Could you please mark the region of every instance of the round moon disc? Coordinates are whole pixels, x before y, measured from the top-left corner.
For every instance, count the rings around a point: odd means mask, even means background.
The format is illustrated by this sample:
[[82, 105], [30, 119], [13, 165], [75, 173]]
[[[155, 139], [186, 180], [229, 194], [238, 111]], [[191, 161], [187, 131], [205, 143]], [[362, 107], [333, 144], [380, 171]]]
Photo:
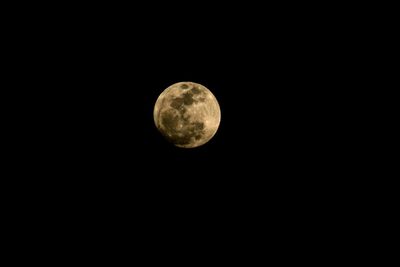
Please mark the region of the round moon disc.
[[210, 90], [200, 84], [192, 82], [179, 82], [170, 86], [162, 92], [155, 103], [154, 112], [154, 119], [156, 127], [167, 140], [179, 147], [188, 148], [192, 148], [200, 146], [206, 143], [214, 136], [218, 129], [221, 118], [221, 114], [220, 107], [217, 100]]

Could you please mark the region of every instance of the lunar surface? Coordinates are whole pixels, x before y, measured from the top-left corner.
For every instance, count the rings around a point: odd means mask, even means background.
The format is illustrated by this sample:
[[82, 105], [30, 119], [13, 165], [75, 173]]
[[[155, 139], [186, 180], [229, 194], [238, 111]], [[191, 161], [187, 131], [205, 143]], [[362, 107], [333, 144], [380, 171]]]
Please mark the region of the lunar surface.
[[210, 90], [200, 84], [192, 82], [179, 82], [170, 86], [161, 93], [156, 102], [154, 109], [154, 119], [156, 127], [166, 139], [178, 147], [187, 148], [192, 148], [200, 146], [208, 142], [214, 136], [218, 129], [220, 123], [221, 117], [220, 107], [215, 97]]

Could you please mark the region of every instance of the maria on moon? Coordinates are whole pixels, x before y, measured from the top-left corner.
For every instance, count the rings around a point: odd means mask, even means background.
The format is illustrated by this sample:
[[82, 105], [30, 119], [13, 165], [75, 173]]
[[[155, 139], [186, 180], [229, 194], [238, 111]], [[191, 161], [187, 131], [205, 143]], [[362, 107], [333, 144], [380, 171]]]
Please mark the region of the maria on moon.
[[220, 123], [221, 117], [220, 107], [217, 100], [210, 90], [200, 84], [192, 82], [179, 82], [170, 86], [162, 92], [155, 103], [154, 112], [154, 121], [157, 128], [166, 139], [178, 147], [188, 148], [192, 148], [200, 146], [206, 143], [214, 136], [218, 129]]

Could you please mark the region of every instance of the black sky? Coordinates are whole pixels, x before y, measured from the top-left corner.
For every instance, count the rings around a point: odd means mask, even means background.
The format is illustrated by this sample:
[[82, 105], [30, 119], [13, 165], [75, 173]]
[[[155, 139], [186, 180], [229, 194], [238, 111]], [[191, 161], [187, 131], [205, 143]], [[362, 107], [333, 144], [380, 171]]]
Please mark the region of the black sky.
[[[5, 51], [13, 57], [8, 69], [16, 70], [9, 90], [18, 97], [7, 112], [19, 118], [13, 120], [13, 140], [4, 140], [13, 147], [7, 158], [12, 161], [9, 181], [16, 186], [2, 187], [12, 195], [6, 199], [21, 225], [17, 232], [36, 233], [32, 247], [47, 233], [55, 240], [74, 248], [82, 247], [83, 253], [96, 245], [105, 247], [121, 245], [132, 254], [131, 242], [159, 257], [150, 249], [155, 244], [168, 249], [174, 241], [191, 250], [190, 243], [203, 244], [217, 253], [223, 250], [260, 252], [264, 259], [266, 249], [258, 244], [264, 242], [287, 256], [285, 245], [304, 248], [314, 256], [321, 240], [330, 243], [333, 235], [343, 235], [340, 226], [347, 227], [349, 218], [358, 207], [358, 202], [349, 207], [346, 198], [359, 189], [359, 182], [348, 178], [359, 175], [357, 169], [347, 173], [346, 167], [353, 165], [356, 160], [353, 143], [359, 137], [350, 133], [351, 125], [358, 121], [356, 116], [346, 119], [346, 105], [360, 100], [352, 100], [350, 91], [357, 83], [347, 83], [346, 78], [354, 74], [354, 67], [348, 59], [348, 38], [336, 38], [344, 32], [336, 29], [340, 18], [328, 14], [331, 7], [316, 12], [300, 3], [303, 9], [284, 2], [278, 7], [262, 3], [257, 7], [234, 1], [220, 7], [193, 2], [197, 6], [184, 11], [163, 9], [162, 3], [151, 3], [149, 8], [97, 5], [41, 9], [43, 14], [28, 9], [24, 20], [9, 20], [18, 28], [8, 40], [16, 52]], [[221, 106], [221, 124], [215, 136], [206, 145], [193, 149], [178, 148], [167, 142], [157, 130], [153, 120], [153, 108], [159, 94], [170, 85], [182, 81], [201, 83], [213, 92]], [[313, 250], [303, 245], [308, 241], [315, 243]]]
[[[39, 24], [25, 24], [20, 56], [26, 63], [19, 65], [29, 74], [18, 79], [26, 89], [21, 94], [33, 112], [24, 112], [24, 129], [19, 140], [26, 146], [21, 156], [31, 164], [23, 169], [40, 175], [38, 179], [26, 181], [30, 185], [75, 203], [78, 207], [88, 199], [98, 204], [114, 203], [113, 208], [122, 212], [140, 206], [144, 213], [156, 210], [163, 214], [175, 212], [184, 214], [200, 210], [210, 212], [217, 216], [233, 216], [239, 212], [252, 216], [268, 209], [277, 215], [280, 207], [301, 211], [302, 207], [319, 204], [322, 197], [332, 193], [337, 183], [332, 177], [338, 176], [336, 165], [341, 164], [340, 138], [345, 134], [337, 129], [332, 119], [340, 110], [334, 100], [344, 94], [336, 78], [343, 73], [338, 47], [333, 46], [328, 24], [317, 23], [319, 18], [312, 19], [285, 8], [279, 12], [264, 10], [245, 19], [233, 12], [211, 12], [207, 18], [200, 11], [194, 16], [158, 17], [156, 23], [150, 15], [143, 20], [129, 12], [99, 13], [86, 11], [72, 19], [59, 13]], [[170, 85], [182, 81], [191, 81], [202, 84], [213, 92], [221, 106], [221, 122], [219, 130], [211, 141], [205, 145], [194, 149], [180, 149], [167, 142], [158, 132], [153, 121], [153, 108], [159, 94]]]
[[[171, 33], [161, 38], [160, 43], [149, 42], [138, 46], [134, 37], [125, 41], [106, 42], [98, 48], [93, 39], [88, 40], [90, 44], [84, 51], [81, 47], [72, 53], [72, 59], [66, 56], [56, 60], [67, 60], [66, 65], [51, 78], [57, 87], [52, 103], [61, 113], [61, 120], [57, 111], [54, 121], [59, 126], [55, 151], [66, 150], [63, 158], [72, 162], [68, 166], [98, 175], [132, 177], [133, 181], [144, 182], [153, 179], [158, 183], [164, 184], [172, 178], [172, 183], [199, 183], [206, 188], [217, 186], [224, 187], [232, 181], [240, 181], [235, 186], [259, 187], [264, 183], [279, 181], [277, 177], [287, 177], [297, 183], [297, 174], [305, 170], [313, 172], [319, 167], [313, 163], [320, 160], [318, 154], [325, 144], [318, 145], [323, 129], [318, 126], [322, 118], [315, 108], [324, 104], [322, 99], [316, 100], [321, 92], [315, 85], [319, 82], [317, 66], [310, 66], [310, 58], [296, 53], [289, 47], [281, 47], [281, 42], [264, 35], [264, 40], [255, 38], [249, 45], [242, 47], [240, 43], [235, 44], [235, 34], [229, 39], [203, 36], [199, 37], [194, 33], [186, 34]], [[177, 148], [165, 141], [155, 127], [153, 120], [153, 108], [158, 95], [171, 84], [181, 81], [191, 81], [203, 84], [213, 92], [220, 103], [222, 115], [220, 128], [214, 138], [204, 146], [194, 149]]]
[[[69, 160], [87, 162], [80, 164], [63, 165], [60, 161], [61, 166], [79, 166], [100, 174], [118, 172], [125, 173], [129, 176], [146, 175], [142, 170], [157, 171], [164, 169], [164, 175], [179, 173], [180, 179], [186, 179], [180, 170], [193, 175], [197, 173], [208, 175], [217, 174], [221, 177], [240, 171], [245, 177], [296, 173], [295, 168], [311, 169], [312, 160], [318, 160], [318, 154], [324, 145], [322, 138], [325, 126], [318, 127], [324, 119], [319, 111], [329, 104], [330, 93], [333, 88], [332, 72], [322, 63], [331, 60], [332, 53], [323, 47], [323, 28], [311, 27], [305, 19], [302, 24], [296, 24], [296, 17], [286, 21], [279, 16], [253, 16], [245, 23], [228, 14], [222, 19], [215, 14], [208, 17], [208, 23], [193, 18], [183, 22], [173, 20], [163, 23], [153, 23], [143, 26], [141, 20], [125, 13], [107, 18], [93, 14], [82, 13], [73, 23], [62, 19], [52, 25], [46, 22], [27, 30], [27, 38], [31, 43], [30, 52], [26, 54], [29, 64], [23, 67], [34, 70], [29, 80], [41, 89], [30, 94], [41, 101], [37, 108], [44, 113], [43, 124], [49, 127], [43, 138], [52, 140], [51, 151]], [[178, 81], [191, 81], [203, 84], [215, 94], [221, 106], [222, 118], [220, 128], [214, 138], [206, 145], [197, 149], [187, 150], [176, 148], [164, 140], [154, 127], [152, 111], [158, 95], [168, 86]]]

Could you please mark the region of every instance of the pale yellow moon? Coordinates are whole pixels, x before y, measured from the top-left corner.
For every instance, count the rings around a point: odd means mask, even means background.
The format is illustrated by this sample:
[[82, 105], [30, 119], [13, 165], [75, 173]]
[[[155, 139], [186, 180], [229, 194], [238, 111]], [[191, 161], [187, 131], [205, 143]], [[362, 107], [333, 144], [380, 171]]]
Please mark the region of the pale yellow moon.
[[161, 93], [156, 102], [154, 108], [154, 121], [157, 128], [166, 139], [178, 147], [187, 148], [194, 148], [205, 144], [215, 135], [219, 127], [221, 119], [221, 113], [219, 104], [216, 98], [209, 89], [200, 84], [192, 82], [178, 82], [168, 87]]

